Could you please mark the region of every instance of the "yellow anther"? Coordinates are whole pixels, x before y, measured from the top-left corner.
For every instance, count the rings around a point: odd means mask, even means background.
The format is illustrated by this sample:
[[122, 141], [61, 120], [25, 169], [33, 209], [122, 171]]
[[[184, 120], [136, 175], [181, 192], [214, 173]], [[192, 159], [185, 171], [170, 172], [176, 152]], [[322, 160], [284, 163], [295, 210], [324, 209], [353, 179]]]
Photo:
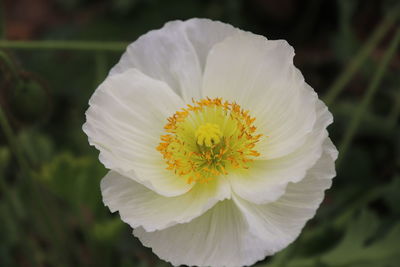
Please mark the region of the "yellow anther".
[[221, 142], [222, 133], [219, 126], [217, 124], [207, 123], [206, 123], [199, 126], [195, 133], [195, 137], [197, 138], [197, 144], [199, 145], [203, 145], [207, 147], [211, 147]]

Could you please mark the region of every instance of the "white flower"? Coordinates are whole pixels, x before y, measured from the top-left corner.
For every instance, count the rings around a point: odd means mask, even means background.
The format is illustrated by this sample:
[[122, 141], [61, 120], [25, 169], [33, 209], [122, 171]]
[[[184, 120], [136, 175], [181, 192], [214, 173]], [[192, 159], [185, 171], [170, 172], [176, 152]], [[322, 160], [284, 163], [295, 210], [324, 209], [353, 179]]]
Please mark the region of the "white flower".
[[229, 25], [204, 19], [192, 19], [187, 21], [168, 22], [162, 29], [149, 32], [130, 45], [125, 53], [106, 79], [97, 89], [89, 101], [90, 107], [86, 113], [87, 122], [82, 126], [90, 141], [100, 152], [100, 161], [110, 170], [100, 184], [104, 202], [112, 212], [119, 211], [122, 220], [134, 228], [133, 233], [144, 245], [152, 248], [159, 257], [175, 265], [222, 266], [235, 266], [250, 265], [284, 248], [298, 237], [307, 220], [313, 217], [335, 175], [334, 162], [337, 156], [337, 150], [329, 139], [326, 128], [332, 121], [332, 116], [293, 64], [294, 50], [285, 40], [268, 40], [264, 37], [237, 29]]

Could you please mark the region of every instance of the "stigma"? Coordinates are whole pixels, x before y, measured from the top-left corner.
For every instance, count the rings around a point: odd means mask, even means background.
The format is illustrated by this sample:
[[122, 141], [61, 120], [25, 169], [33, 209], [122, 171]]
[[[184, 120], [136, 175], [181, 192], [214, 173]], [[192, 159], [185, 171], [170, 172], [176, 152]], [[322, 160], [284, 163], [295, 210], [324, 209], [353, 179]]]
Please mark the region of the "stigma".
[[218, 125], [216, 124], [208, 123], [204, 123], [206, 124], [201, 124], [198, 128], [195, 133], [195, 137], [197, 140], [197, 144], [201, 146], [203, 145], [207, 147], [211, 147], [220, 143], [221, 137], [222, 137], [222, 133]]

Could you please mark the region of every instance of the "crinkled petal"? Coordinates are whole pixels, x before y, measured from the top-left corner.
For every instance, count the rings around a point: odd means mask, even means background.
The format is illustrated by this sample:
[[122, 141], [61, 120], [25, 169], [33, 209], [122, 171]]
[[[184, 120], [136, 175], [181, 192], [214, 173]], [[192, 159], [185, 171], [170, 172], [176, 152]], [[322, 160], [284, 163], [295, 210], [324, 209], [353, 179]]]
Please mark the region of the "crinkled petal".
[[127, 223], [133, 228], [142, 227], [147, 231], [161, 230], [179, 223], [186, 223], [199, 216], [205, 212], [219, 201], [230, 197], [230, 190], [228, 182], [224, 179], [217, 179], [207, 184], [199, 184], [195, 186], [188, 192], [182, 195], [174, 197], [165, 197], [160, 195], [127, 177], [121, 175], [111, 170], [103, 179], [101, 183], [101, 189], [104, 203], [109, 207], [112, 212], [119, 211], [122, 220]]
[[147, 75], [151, 77], [165, 82], [189, 104], [192, 98], [201, 99], [201, 84], [205, 61], [208, 53], [212, 46], [238, 31], [230, 25], [206, 19], [191, 19], [186, 21], [174, 21], [166, 23], [162, 29], [151, 31], [141, 37], [129, 46], [118, 64], [111, 70], [110, 75], [120, 73], [130, 68], [137, 68]]
[[234, 101], [250, 111], [250, 115], [256, 118], [257, 132], [265, 135], [256, 147], [262, 158], [269, 159], [281, 157], [292, 152], [306, 142], [307, 134], [312, 131], [316, 118], [315, 105], [317, 97], [314, 91], [309, 89], [302, 75], [293, 65], [294, 50], [285, 40], [268, 40], [264, 37], [246, 32], [240, 32], [215, 45], [210, 52], [207, 60], [203, 82], [203, 93], [205, 97], [221, 97], [225, 100]]
[[248, 171], [244, 173], [234, 173], [229, 176], [232, 185], [233, 191], [241, 197], [251, 202], [258, 204], [263, 204], [274, 201], [284, 194], [287, 186], [289, 182], [297, 182], [301, 180], [305, 177], [307, 172], [317, 161], [321, 157], [323, 150], [323, 143], [328, 135], [326, 128], [333, 121], [332, 116], [323, 102], [318, 100], [317, 105], [317, 120], [311, 133], [308, 134], [305, 143], [293, 152], [283, 157], [266, 160], [256, 160]]
[[131, 178], [165, 196], [172, 196], [182, 194], [188, 191], [192, 186], [175, 176], [172, 172], [165, 169], [165, 163], [156, 148], [160, 141], [160, 136], [165, 133], [163, 128], [168, 118], [178, 109], [183, 106], [182, 100], [164, 83], [153, 79], [133, 68], [122, 73], [110, 76], [99, 86], [89, 101], [90, 106], [86, 113], [86, 122], [83, 127], [84, 132], [88, 135], [90, 144], [95, 146], [100, 152], [100, 160], [107, 168], [115, 170], [124, 175]]
[[160, 231], [147, 232], [142, 228], [135, 229], [134, 233], [144, 245], [152, 248], [153, 252], [161, 258], [175, 265], [220, 266], [236, 266], [251, 265], [267, 256], [275, 253], [290, 244], [299, 234], [305, 223], [314, 215], [324, 196], [324, 191], [331, 186], [331, 178], [335, 177], [334, 161], [337, 156], [337, 151], [328, 138], [324, 142], [324, 153], [313, 168], [309, 170], [305, 179], [298, 183], [292, 183], [288, 186], [286, 194], [280, 198], [277, 202], [264, 205], [256, 205], [237, 197], [233, 200], [227, 200], [220, 202], [204, 214], [188, 223], [179, 224]]
[[271, 255], [284, 248], [296, 239], [307, 221], [315, 215], [316, 211], [324, 197], [324, 191], [330, 187], [332, 178], [336, 175], [335, 170], [334, 162], [337, 157], [337, 150], [331, 142], [329, 138], [326, 138], [324, 144], [324, 152], [321, 157], [317, 162], [307, 173], [306, 178], [297, 183], [290, 183], [287, 188], [285, 194], [275, 202], [262, 205], [257, 205], [249, 202], [238, 197], [235, 197], [235, 201], [238, 206], [244, 215], [249, 225], [251, 225], [250, 231], [262, 238], [262, 245], [267, 255]]
[[258, 237], [250, 232], [248, 224], [238, 208], [231, 200], [225, 200], [217, 204], [206, 213], [188, 223], [176, 225], [161, 231], [147, 232], [142, 228], [138, 228], [134, 229], [133, 234], [138, 237], [144, 245], [152, 248], [153, 252], [162, 259], [171, 263], [175, 266], [183, 265], [196, 266], [237, 266], [250, 265], [257, 261], [265, 257], [264, 252]]

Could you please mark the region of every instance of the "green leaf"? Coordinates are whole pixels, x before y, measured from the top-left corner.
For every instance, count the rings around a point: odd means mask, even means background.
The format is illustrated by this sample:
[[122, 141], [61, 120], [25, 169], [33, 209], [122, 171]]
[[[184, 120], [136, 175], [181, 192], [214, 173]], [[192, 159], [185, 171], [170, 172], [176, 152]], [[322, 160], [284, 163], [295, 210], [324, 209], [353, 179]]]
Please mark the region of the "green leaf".
[[388, 187], [387, 193], [385, 194], [384, 199], [385, 202], [389, 207], [392, 211], [392, 212], [396, 214], [400, 214], [400, 204], [399, 206], [400, 200], [400, 193], [399, 195], [400, 189], [400, 176], [396, 176]]
[[11, 157], [9, 149], [6, 147], [2, 147], [4, 146], [0, 147], [0, 175], [1, 179], [5, 179], [2, 177], [4, 174], [4, 172], [8, 165], [10, 161]]
[[90, 157], [75, 157], [68, 153], [64, 153], [56, 156], [49, 164], [45, 164], [37, 177], [45, 183], [50, 189], [54, 193], [64, 201], [70, 204], [71, 207], [81, 210], [92, 211], [96, 214], [100, 213], [104, 214], [104, 207], [102, 203], [99, 186], [101, 178], [105, 175], [106, 171], [103, 166], [99, 163], [97, 159]]
[[321, 261], [329, 266], [388, 266], [380, 264], [384, 263], [386, 264], [391, 262], [393, 258], [397, 256], [400, 261], [400, 248], [398, 245], [398, 240], [400, 240], [400, 223], [395, 224], [388, 232], [381, 237], [381, 233], [377, 234], [378, 224], [378, 218], [372, 213], [368, 211], [363, 211], [361, 215], [353, 222], [349, 226], [346, 231], [345, 235], [340, 243], [332, 250], [321, 257]]
[[17, 140], [19, 145], [26, 156], [30, 164], [34, 166], [39, 166], [43, 163], [48, 162], [53, 158], [54, 150], [54, 145], [50, 137], [44, 134], [37, 131], [31, 130], [21, 131], [18, 135]]
[[126, 225], [122, 222], [120, 218], [116, 217], [105, 221], [104, 222], [96, 223], [92, 229], [92, 234], [95, 238], [95, 239], [99, 241], [108, 242], [115, 241], [114, 239], [116, 238], [121, 231]]

